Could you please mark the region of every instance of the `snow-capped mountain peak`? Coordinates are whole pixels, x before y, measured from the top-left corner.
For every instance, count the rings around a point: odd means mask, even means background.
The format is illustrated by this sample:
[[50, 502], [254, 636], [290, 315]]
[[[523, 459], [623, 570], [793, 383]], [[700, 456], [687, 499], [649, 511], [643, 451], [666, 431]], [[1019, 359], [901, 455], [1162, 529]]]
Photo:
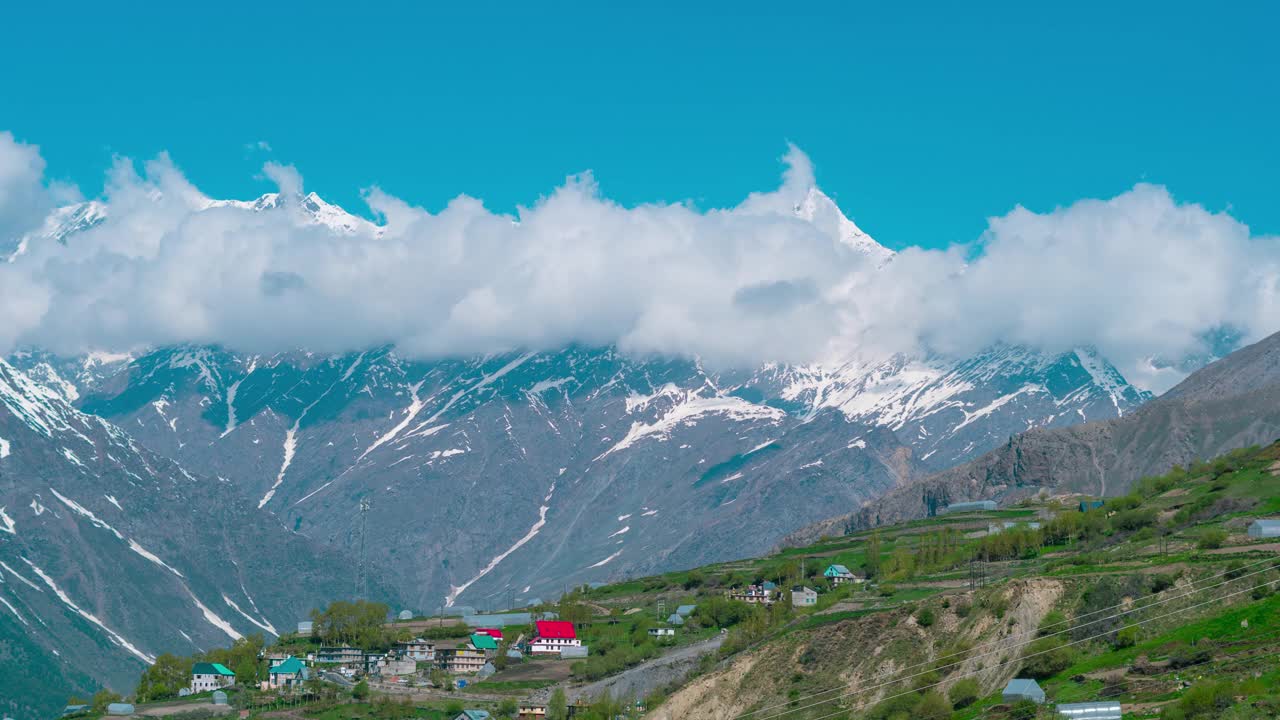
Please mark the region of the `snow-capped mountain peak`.
[[[259, 212], [268, 212], [291, 208], [296, 210], [296, 216], [303, 225], [320, 226], [342, 234], [352, 235], [360, 233], [376, 236], [384, 232], [382, 227], [364, 218], [351, 214], [339, 206], [326, 201], [314, 192], [290, 198], [280, 193], [273, 192], [264, 194], [253, 200], [224, 200], [199, 197], [191, 200], [199, 212], [229, 208]], [[32, 240], [66, 242], [68, 236], [93, 228], [108, 219], [111, 207], [103, 201], [91, 200], [62, 207], [52, 212], [39, 230], [21, 238], [5, 259], [11, 263], [27, 252]], [[160, 195], [157, 190], [152, 199], [159, 201]]]
[[877, 267], [881, 267], [893, 257], [895, 253], [881, 245], [846, 216], [832, 199], [816, 187], [811, 187], [803, 201], [795, 206], [793, 210], [796, 216], [837, 237], [839, 241], [859, 251], [872, 259]]

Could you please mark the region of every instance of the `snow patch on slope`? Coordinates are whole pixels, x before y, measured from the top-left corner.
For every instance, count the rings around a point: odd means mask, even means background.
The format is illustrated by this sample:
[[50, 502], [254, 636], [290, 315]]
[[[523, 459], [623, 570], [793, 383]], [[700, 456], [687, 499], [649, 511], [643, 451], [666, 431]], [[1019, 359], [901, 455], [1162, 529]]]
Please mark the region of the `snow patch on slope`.
[[[495, 557], [471, 579], [458, 586], [452, 586], [446, 598], [445, 607], [452, 607], [457, 598], [470, 586], [488, 574], [500, 563], [517, 550], [534, 538], [545, 525], [549, 505], [543, 504], [539, 509], [539, 517], [527, 533], [504, 552]], [[551, 497], [554, 493], [554, 483], [553, 483], [544, 502], [549, 502]]]
[[[707, 414], [722, 414], [735, 421], [758, 420], [779, 421], [785, 417], [785, 411], [768, 406], [754, 404], [733, 396], [700, 397], [700, 389], [687, 393], [680, 391], [681, 398], [673, 407], [652, 423], [634, 422], [625, 437], [608, 450], [594, 459], [599, 460], [615, 452], [626, 449], [642, 439], [652, 437], [662, 440], [668, 439], [671, 431], [678, 426], [696, 424], [698, 418]], [[636, 407], [647, 405], [654, 396], [637, 401]], [[628, 400], [629, 408], [633, 404]]]
[[108, 626], [96, 616], [82, 609], [40, 568], [23, 556], [22, 559], [63, 603], [86, 620], [98, 627], [106, 633], [110, 641], [123, 648], [149, 665], [155, 663], [156, 658], [142, 651]]

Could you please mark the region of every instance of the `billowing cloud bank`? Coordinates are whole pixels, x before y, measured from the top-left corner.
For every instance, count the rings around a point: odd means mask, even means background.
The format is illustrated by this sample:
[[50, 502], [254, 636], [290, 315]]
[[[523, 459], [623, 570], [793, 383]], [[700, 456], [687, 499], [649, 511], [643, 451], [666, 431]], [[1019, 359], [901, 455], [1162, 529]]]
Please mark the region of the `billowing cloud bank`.
[[269, 164], [263, 171], [281, 187], [282, 206], [264, 212], [248, 203], [218, 203], [208, 199], [164, 156], [142, 166], [121, 160], [109, 174], [102, 202], [106, 219], [59, 242], [46, 236], [48, 211], [65, 203], [71, 191], [46, 182], [38, 150], [0, 133], [0, 248], [23, 246], [0, 266], [0, 352], [28, 344], [63, 352], [128, 349], [180, 342], [215, 343], [246, 351], [344, 351], [393, 342], [404, 354], [429, 356], [608, 342], [638, 352], [696, 355], [712, 363], [811, 362], [899, 352], [968, 353], [1000, 340], [1055, 350], [1094, 344], [1136, 383], [1161, 390], [1182, 376], [1178, 369], [1157, 369], [1150, 359], [1202, 353], [1205, 336], [1228, 327], [1253, 340], [1280, 328], [1280, 241], [1256, 236], [1230, 215], [1176, 202], [1164, 188], [1143, 184], [1110, 200], [1085, 200], [1044, 215], [1019, 208], [991, 222], [977, 243], [944, 251], [909, 249], [884, 262], [887, 253], [849, 241], [850, 225], [814, 187], [808, 158], [793, 148], [779, 189], [751, 195], [735, 208], [704, 210], [681, 204], [622, 207], [600, 196], [590, 175], [578, 176], [514, 217], [491, 213], [477, 200], [461, 196], [435, 215], [372, 188], [365, 196], [381, 225], [346, 219], [324, 225], [304, 198], [302, 177], [292, 167]]

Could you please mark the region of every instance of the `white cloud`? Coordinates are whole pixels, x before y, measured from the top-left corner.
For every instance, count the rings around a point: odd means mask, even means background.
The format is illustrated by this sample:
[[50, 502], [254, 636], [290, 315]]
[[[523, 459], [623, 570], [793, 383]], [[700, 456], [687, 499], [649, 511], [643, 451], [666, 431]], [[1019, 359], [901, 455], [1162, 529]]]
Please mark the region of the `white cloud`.
[[[813, 185], [813, 170], [804, 154], [792, 147], [780, 188], [751, 195], [735, 208], [702, 210], [684, 204], [623, 207], [600, 196], [591, 174], [578, 175], [514, 217], [491, 213], [477, 199], [461, 196], [434, 215], [374, 188], [364, 194], [382, 227], [360, 222], [341, 232], [317, 223], [302, 204], [303, 179], [294, 167], [267, 162], [263, 172], [281, 188], [286, 207], [262, 212], [239, 206], [213, 206], [164, 155], [146, 164], [140, 176], [130, 161], [118, 160], [106, 183], [107, 220], [58, 244], [33, 238], [25, 252], [0, 266], [0, 350], [22, 343], [68, 352], [188, 342], [216, 342], [236, 349], [344, 351], [393, 342], [405, 353], [423, 356], [558, 346], [567, 342], [616, 343], [631, 351], [697, 355], [712, 363], [747, 365], [768, 361], [797, 362], [899, 351], [968, 352], [1000, 339], [1052, 350], [1094, 344], [1133, 379], [1161, 390], [1180, 374], [1152, 369], [1147, 358], [1196, 352], [1206, 331], [1229, 324], [1255, 340], [1280, 325], [1277, 289], [1280, 249], [1275, 238], [1255, 237], [1231, 216], [1176, 202], [1164, 188], [1142, 185], [1108, 201], [1087, 200], [1041, 215], [1020, 208], [990, 221], [989, 230], [976, 245], [940, 251], [908, 249], [877, 271], [878, 260], [839, 239], [847, 230], [833, 205], [819, 207], [810, 221], [795, 216]], [[0, 229], [18, 233], [40, 224], [17, 198], [49, 198], [38, 153], [0, 134]]]

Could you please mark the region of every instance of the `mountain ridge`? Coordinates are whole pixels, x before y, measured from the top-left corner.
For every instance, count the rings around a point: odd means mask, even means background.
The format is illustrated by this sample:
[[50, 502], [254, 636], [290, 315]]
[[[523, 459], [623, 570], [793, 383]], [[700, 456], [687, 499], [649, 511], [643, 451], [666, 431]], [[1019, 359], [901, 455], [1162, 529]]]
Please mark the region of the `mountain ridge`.
[[1280, 333], [1276, 333], [1195, 371], [1175, 387], [1125, 417], [1055, 429], [1036, 429], [1014, 436], [1006, 444], [966, 464], [937, 473], [897, 489], [849, 515], [835, 517], [793, 533], [786, 542], [797, 542], [822, 534], [869, 527], [927, 515], [946, 503], [972, 499], [1015, 498], [1042, 490], [1080, 492], [1103, 496], [1125, 493], [1140, 477], [1166, 472], [1169, 468], [1212, 457], [1234, 448], [1271, 442], [1280, 436]]

